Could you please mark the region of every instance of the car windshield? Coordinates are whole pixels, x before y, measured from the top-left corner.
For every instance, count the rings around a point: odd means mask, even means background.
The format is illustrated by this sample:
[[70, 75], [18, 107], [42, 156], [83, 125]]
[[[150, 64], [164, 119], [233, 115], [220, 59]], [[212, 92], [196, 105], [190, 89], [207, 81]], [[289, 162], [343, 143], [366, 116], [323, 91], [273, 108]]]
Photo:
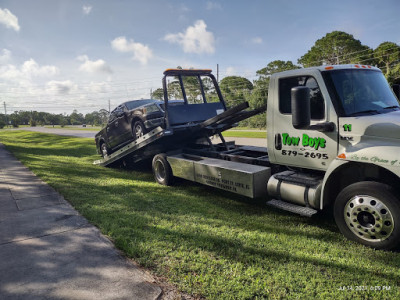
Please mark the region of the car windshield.
[[[183, 100], [179, 101], [181, 100], [170, 100], [169, 102], [168, 100], [168, 105], [171, 106], [184, 105], [184, 101]], [[165, 105], [164, 103], [160, 103], [160, 107], [165, 111]]]
[[378, 71], [352, 69], [350, 70], [338, 70], [326, 72], [326, 74], [332, 83], [333, 88], [345, 116], [355, 116], [381, 113], [390, 111], [389, 109], [399, 109], [399, 104], [395, 96], [382, 73]]
[[127, 102], [125, 104], [129, 111], [130, 110], [137, 108], [137, 107], [152, 103], [158, 102], [158, 101], [150, 99], [148, 100], [135, 100]]

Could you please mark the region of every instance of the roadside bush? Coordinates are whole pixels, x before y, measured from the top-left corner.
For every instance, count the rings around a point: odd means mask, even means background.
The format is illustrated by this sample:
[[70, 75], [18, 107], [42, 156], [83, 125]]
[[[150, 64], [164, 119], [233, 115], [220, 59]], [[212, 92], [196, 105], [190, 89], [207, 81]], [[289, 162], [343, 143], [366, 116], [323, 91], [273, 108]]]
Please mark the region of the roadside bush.
[[35, 120], [31, 118], [29, 122], [29, 125], [32, 127], [36, 127], [37, 125], [37, 124], [36, 120]]
[[0, 120], [0, 129], [3, 129], [5, 127], [6, 123], [4, 121]]

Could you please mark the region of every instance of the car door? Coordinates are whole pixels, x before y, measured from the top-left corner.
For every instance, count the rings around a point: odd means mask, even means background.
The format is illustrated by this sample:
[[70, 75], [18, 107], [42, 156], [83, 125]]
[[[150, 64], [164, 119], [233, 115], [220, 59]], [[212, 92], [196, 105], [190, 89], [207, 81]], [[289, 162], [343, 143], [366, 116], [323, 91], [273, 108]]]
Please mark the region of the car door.
[[114, 148], [118, 143], [117, 139], [116, 141], [117, 136], [116, 131], [116, 127], [118, 124], [116, 123], [117, 119], [116, 115], [117, 113], [116, 109], [114, 109], [110, 114], [107, 124], [106, 129], [107, 135], [108, 145], [110, 148]]
[[131, 122], [130, 119], [129, 115], [129, 111], [126, 105], [122, 104], [120, 107], [123, 112], [124, 113], [120, 115], [118, 123], [118, 133], [120, 137], [120, 144], [125, 143], [133, 139]]
[[124, 123], [126, 123], [125, 119], [126, 119], [125, 115], [124, 106], [120, 104], [117, 108], [112, 111], [107, 128], [107, 133], [109, 138], [108, 138], [110, 145], [111, 148], [115, 148], [119, 146], [121, 144], [125, 142], [124, 131]]
[[314, 73], [307, 75], [286, 77], [280, 78], [275, 86], [278, 87], [278, 93], [275, 104], [276, 109], [274, 117], [274, 124], [272, 133], [274, 137], [274, 154], [277, 163], [299, 167], [326, 170], [330, 161], [336, 157], [337, 153], [337, 137], [338, 139], [337, 126], [333, 131], [327, 132], [312, 130], [295, 129], [292, 124], [291, 101], [291, 88], [298, 86], [305, 86], [310, 88], [311, 125], [320, 123], [329, 122], [337, 123], [337, 117], [335, 111], [330, 102], [328, 93], [324, 85], [320, 86], [318, 82], [323, 83], [322, 77], [318, 71]]

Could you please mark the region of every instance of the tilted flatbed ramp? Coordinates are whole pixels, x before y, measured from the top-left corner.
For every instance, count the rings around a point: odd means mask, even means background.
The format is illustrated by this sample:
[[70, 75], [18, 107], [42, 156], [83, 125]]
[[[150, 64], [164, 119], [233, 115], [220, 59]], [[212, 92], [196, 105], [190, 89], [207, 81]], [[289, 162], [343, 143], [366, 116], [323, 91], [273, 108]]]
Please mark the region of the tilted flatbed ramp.
[[157, 154], [182, 148], [200, 139], [208, 138], [212, 135], [219, 134], [223, 131], [232, 127], [233, 123], [258, 113], [266, 108], [250, 111], [243, 111], [248, 108], [248, 102], [239, 104], [239, 105], [199, 123], [190, 123], [182, 125], [172, 126], [165, 129], [158, 127], [134, 141], [129, 143], [123, 147], [102, 159], [94, 161], [96, 165], [107, 166], [121, 159], [129, 157], [134, 163], [144, 159], [149, 158]]
[[94, 164], [102, 166], [106, 166], [111, 164], [132, 153], [166, 136], [169, 136], [173, 134], [173, 130], [165, 130], [160, 127], [157, 127], [148, 133], [144, 135], [138, 139], [130, 143], [118, 150], [102, 159], [94, 161]]

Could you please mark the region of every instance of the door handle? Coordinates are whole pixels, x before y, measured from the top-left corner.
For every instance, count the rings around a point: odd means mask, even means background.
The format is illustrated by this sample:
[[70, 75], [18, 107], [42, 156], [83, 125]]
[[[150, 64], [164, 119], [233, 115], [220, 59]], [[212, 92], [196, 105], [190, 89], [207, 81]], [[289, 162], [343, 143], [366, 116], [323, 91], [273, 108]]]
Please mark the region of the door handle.
[[281, 134], [277, 133], [279, 134], [275, 134], [275, 149], [277, 150], [281, 150], [282, 148], [282, 141]]

